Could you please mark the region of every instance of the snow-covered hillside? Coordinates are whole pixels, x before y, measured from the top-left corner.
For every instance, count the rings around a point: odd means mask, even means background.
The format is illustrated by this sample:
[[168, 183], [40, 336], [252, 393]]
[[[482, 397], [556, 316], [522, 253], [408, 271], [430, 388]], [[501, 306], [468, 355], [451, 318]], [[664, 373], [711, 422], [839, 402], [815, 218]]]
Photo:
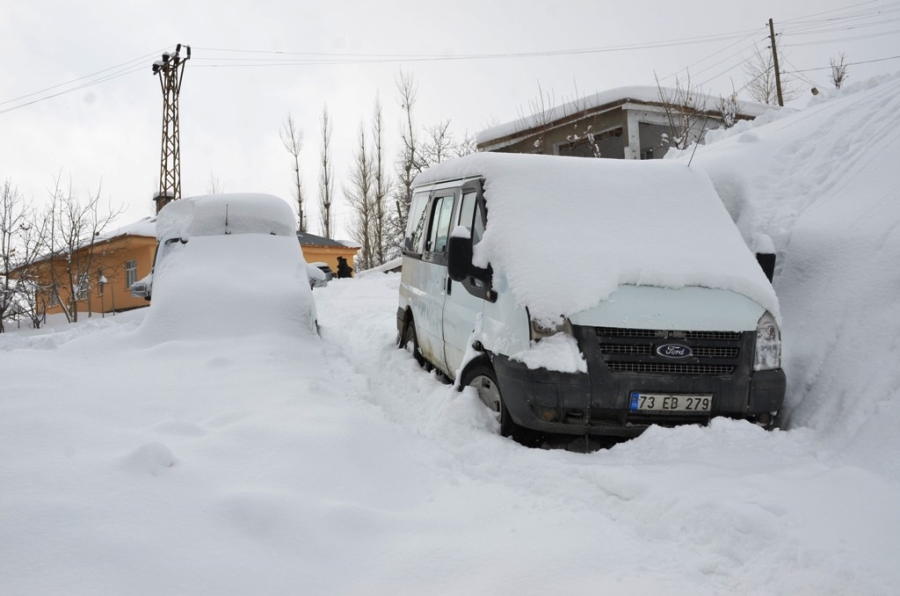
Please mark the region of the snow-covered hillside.
[[900, 593], [900, 471], [894, 426], [900, 424], [900, 307], [898, 174], [889, 161], [897, 152], [900, 79], [887, 77], [762, 124], [742, 127], [698, 150], [694, 164], [708, 171], [746, 237], [767, 233], [780, 252], [775, 286], [782, 304], [791, 429], [768, 433], [750, 424], [718, 419], [706, 428], [652, 429], [637, 439], [589, 454], [526, 448], [496, 435], [497, 422], [470, 389], [458, 394], [393, 346], [399, 274], [377, 274], [337, 281], [314, 291], [322, 338], [279, 332], [275, 312], [233, 313], [203, 302], [225, 324], [238, 315], [259, 321], [239, 338], [209, 337], [186, 330], [175, 338], [162, 337], [145, 311], [44, 330], [0, 335], [0, 595], [63, 594], [535, 594], [587, 592], [594, 594], [846, 594], [889, 595]]
[[815, 98], [807, 108], [768, 122], [742, 123], [727, 133], [713, 131], [709, 145], [698, 150], [693, 163], [706, 171], [750, 244], [756, 234], [765, 233], [775, 242], [779, 261], [774, 283], [782, 307], [785, 366], [788, 377], [789, 426], [814, 428], [833, 452], [854, 452], [868, 465], [888, 470], [893, 478], [900, 478], [900, 349], [900, 175], [896, 164], [900, 149], [900, 76], [866, 82]]

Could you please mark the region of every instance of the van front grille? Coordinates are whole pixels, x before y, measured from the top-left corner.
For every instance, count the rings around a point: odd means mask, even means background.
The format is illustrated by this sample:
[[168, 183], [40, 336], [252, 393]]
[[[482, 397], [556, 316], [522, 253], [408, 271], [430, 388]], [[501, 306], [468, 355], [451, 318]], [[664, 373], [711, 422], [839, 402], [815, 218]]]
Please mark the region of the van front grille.
[[690, 364], [641, 363], [615, 362], [607, 362], [607, 367], [614, 372], [654, 373], [667, 374], [675, 374], [701, 376], [725, 376], [733, 374], [735, 366], [725, 366]]
[[[741, 360], [742, 333], [737, 332], [653, 330], [602, 327], [594, 328], [603, 362], [610, 371], [616, 373], [656, 374], [701, 376], [728, 376], [733, 375]], [[676, 347], [673, 353], [685, 352], [684, 357], [666, 357], [658, 352], [665, 353], [670, 346]]]

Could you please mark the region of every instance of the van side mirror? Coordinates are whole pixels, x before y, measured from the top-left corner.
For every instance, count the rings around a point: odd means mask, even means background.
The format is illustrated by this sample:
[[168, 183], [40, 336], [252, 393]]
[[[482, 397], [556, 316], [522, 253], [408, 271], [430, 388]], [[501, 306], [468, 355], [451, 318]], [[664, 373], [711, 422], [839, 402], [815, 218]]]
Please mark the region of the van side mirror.
[[772, 253], [756, 253], [756, 257], [758, 262], [769, 281], [773, 282], [774, 271], [776, 263], [776, 254]]
[[469, 275], [472, 268], [472, 264], [473, 250], [471, 237], [467, 237], [459, 235], [451, 235], [448, 241], [448, 275], [453, 281], [460, 282], [464, 280]]

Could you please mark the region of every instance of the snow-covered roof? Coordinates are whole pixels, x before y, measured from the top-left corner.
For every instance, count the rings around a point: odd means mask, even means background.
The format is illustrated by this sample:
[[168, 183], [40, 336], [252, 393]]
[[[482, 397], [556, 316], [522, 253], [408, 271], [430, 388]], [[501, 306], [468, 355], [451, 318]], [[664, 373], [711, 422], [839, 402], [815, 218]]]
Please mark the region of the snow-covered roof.
[[135, 222], [101, 233], [95, 241], [106, 241], [121, 236], [135, 236], [156, 237], [156, 216], [147, 216]]
[[288, 203], [274, 195], [246, 193], [225, 194], [190, 197], [169, 203], [159, 213], [157, 219], [157, 233], [159, 238], [188, 237], [227, 234], [257, 233], [284, 236], [292, 236], [296, 233], [293, 213]]
[[482, 241], [475, 247], [475, 264], [503, 272], [518, 303], [528, 307], [533, 316], [549, 321], [595, 307], [622, 285], [646, 285], [673, 288], [697, 286], [730, 290], [744, 295], [778, 316], [778, 306], [774, 291], [741, 236], [705, 173], [677, 162], [614, 160], [521, 154], [479, 153], [441, 163], [417, 176], [416, 186], [438, 181], [482, 176], [488, 211], [488, 225]]
[[[545, 113], [538, 116], [532, 115], [492, 127], [478, 133], [476, 141], [479, 145], [529, 130], [544, 122], [553, 122], [584, 111], [596, 109], [604, 106], [631, 101], [642, 103], [661, 103], [661, 89], [655, 86], [626, 86], [595, 93], [552, 108]], [[753, 102], [739, 101], [739, 113], [744, 116], [757, 117], [774, 107]], [[718, 96], [709, 96], [706, 102], [706, 107], [711, 110], [717, 110]], [[676, 89], [663, 87], [662, 92], [668, 97], [675, 97]]]
[[343, 248], [346, 246], [340, 241], [316, 235], [306, 232], [297, 232], [296, 234], [301, 245], [332, 247], [338, 247]]

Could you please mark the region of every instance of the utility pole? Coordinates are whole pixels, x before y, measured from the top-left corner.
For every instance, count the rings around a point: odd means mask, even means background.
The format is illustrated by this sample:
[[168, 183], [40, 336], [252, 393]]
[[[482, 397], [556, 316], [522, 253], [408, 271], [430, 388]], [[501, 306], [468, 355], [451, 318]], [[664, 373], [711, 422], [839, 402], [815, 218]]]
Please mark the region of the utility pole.
[[779, 106], [784, 106], [782, 93], [782, 89], [780, 75], [780, 71], [778, 59], [778, 54], [776, 46], [776, 37], [774, 31], [773, 19], [770, 18], [768, 22], [770, 30], [771, 48], [772, 48], [774, 64], [776, 87], [777, 97]]
[[182, 45], [178, 44], [174, 53], [165, 52], [152, 66], [153, 75], [159, 75], [163, 98], [162, 142], [159, 187], [155, 199], [157, 214], [168, 202], [181, 199], [179, 127], [178, 101], [185, 64], [191, 57], [191, 46], [186, 46], [186, 58], [180, 56]]

